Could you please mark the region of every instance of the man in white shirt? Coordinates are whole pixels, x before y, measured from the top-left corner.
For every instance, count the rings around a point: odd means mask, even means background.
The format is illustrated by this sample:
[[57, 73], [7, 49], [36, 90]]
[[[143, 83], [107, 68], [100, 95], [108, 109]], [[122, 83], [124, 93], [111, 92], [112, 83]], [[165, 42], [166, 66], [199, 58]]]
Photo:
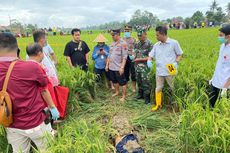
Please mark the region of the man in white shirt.
[[[55, 65], [57, 65], [57, 59], [55, 54], [51, 47], [48, 43], [47, 41], [45, 45], [43, 48], [43, 52], [45, 56], [44, 57], [42, 61], [42, 65], [44, 65], [47, 70], [46, 72], [47, 74], [50, 78], [51, 82], [53, 86], [58, 86], [59, 84], [59, 82], [57, 72]], [[50, 59], [52, 58], [53, 60]]]
[[[35, 42], [36, 42], [40, 44], [43, 48], [44, 57], [41, 63], [43, 66], [44, 64], [46, 74], [48, 75], [49, 79], [54, 87], [59, 85], [59, 82], [57, 72], [55, 65], [56, 63], [57, 65], [57, 59], [54, 53], [54, 52], [47, 42], [46, 35], [45, 37], [45, 32], [42, 30], [37, 30], [33, 32], [34, 43]], [[54, 62], [51, 60], [50, 55], [54, 61]], [[28, 59], [28, 55], [26, 58]]]
[[156, 106], [152, 107], [152, 111], [156, 111], [159, 107], [162, 107], [162, 91], [165, 79], [173, 92], [174, 88], [172, 82], [174, 77], [178, 72], [178, 64], [181, 59], [183, 52], [178, 42], [178, 41], [172, 39], [167, 36], [167, 28], [162, 26], [160, 26], [156, 28], [156, 37], [158, 41], [154, 46], [152, 50], [149, 54], [149, 58], [147, 63], [149, 68], [153, 67], [152, 66], [152, 59], [156, 59], [156, 88], [155, 92], [156, 96]]
[[214, 73], [212, 79], [210, 80], [210, 84], [212, 87], [212, 91], [210, 94], [210, 104], [212, 108], [214, 107], [217, 100], [219, 96], [220, 90], [221, 92], [221, 97], [225, 97], [227, 94], [227, 89], [229, 89], [230, 81], [230, 25], [226, 25], [220, 29], [218, 40], [221, 44], [218, 61], [217, 61]]

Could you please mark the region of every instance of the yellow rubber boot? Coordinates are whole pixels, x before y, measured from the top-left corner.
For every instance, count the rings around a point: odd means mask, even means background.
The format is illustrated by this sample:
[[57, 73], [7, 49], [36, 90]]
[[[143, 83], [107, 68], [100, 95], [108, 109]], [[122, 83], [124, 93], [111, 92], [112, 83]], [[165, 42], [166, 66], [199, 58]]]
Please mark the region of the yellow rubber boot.
[[157, 109], [162, 107], [162, 91], [158, 92], [155, 93], [156, 105], [152, 107], [151, 111], [153, 112], [157, 110]]

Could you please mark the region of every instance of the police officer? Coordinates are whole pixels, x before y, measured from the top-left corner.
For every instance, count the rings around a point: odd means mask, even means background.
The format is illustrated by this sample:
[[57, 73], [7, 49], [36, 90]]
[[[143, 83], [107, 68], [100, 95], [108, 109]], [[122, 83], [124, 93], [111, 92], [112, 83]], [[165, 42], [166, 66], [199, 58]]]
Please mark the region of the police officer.
[[128, 48], [128, 55], [125, 67], [125, 76], [127, 81], [129, 81], [130, 75], [131, 75], [132, 84], [133, 90], [133, 92], [136, 92], [136, 76], [135, 67], [135, 63], [131, 61], [133, 60], [132, 57], [135, 41], [136, 40], [132, 37], [131, 36], [132, 26], [130, 26], [126, 25], [124, 31], [124, 36], [123, 40], [126, 41]]
[[138, 40], [136, 44], [135, 42], [134, 51], [134, 55], [135, 59], [132, 61], [135, 62], [136, 75], [138, 87], [138, 94], [136, 97], [136, 99], [140, 99], [144, 98], [145, 99], [145, 103], [148, 104], [150, 103], [150, 98], [151, 86], [149, 74], [150, 70], [147, 66], [148, 55], [149, 53], [152, 49], [153, 45], [150, 40], [147, 39], [147, 34], [146, 31], [148, 30], [143, 27], [140, 27], [137, 29], [137, 33], [139, 41]]
[[120, 34], [120, 29], [116, 29], [111, 31], [111, 34], [113, 41], [110, 47], [110, 51], [107, 62], [106, 67], [106, 71], [109, 71], [110, 75], [110, 78], [114, 85], [115, 89], [115, 94], [112, 96], [114, 97], [119, 95], [119, 86], [122, 86], [122, 98], [119, 100], [123, 102], [124, 102], [126, 97], [126, 92], [127, 88], [126, 83], [127, 85], [127, 81], [124, 74], [124, 70], [127, 58], [128, 53], [128, 49], [127, 45], [125, 41], [121, 39]]

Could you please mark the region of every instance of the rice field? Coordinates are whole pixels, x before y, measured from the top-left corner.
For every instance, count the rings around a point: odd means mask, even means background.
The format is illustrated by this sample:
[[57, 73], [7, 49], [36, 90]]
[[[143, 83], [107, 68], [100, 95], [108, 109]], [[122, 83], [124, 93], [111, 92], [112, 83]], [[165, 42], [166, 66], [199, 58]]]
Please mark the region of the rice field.
[[[111, 99], [112, 91], [103, 86], [96, 84], [93, 72], [93, 61], [90, 59], [90, 72], [85, 73], [78, 69], [70, 69], [67, 64], [63, 55], [65, 44], [71, 40], [71, 36], [48, 36], [48, 41], [58, 57], [58, 73], [62, 85], [70, 88], [70, 93], [67, 110], [68, 114], [64, 122], [55, 126], [58, 131], [58, 136], [54, 139], [49, 139], [48, 153], [109, 153], [115, 151], [112, 141], [116, 134], [121, 133], [128, 133], [132, 131], [137, 135], [140, 143], [147, 153], [230, 153], [230, 101], [223, 98], [212, 112], [208, 106], [208, 98], [206, 93], [210, 90], [208, 83], [212, 76], [218, 56], [220, 45], [217, 40], [218, 28], [209, 28], [207, 29], [169, 30], [169, 37], [178, 40], [184, 52], [183, 58], [179, 65], [179, 73], [174, 82], [176, 91], [174, 97], [176, 103], [170, 105], [169, 87], [164, 88], [164, 100], [163, 109], [153, 113], [150, 112], [152, 105], [145, 105], [143, 100], [137, 101], [132, 98], [136, 95], [132, 93], [131, 84], [129, 87], [127, 99], [126, 103], [121, 103], [116, 99]], [[11, 149], [7, 142], [4, 129], [0, 127], [0, 152], [5, 153], [11, 153]], [[93, 34], [82, 33], [81, 39], [87, 42], [92, 52], [94, 45], [97, 45], [93, 41], [101, 31], [94, 31]], [[27, 44], [33, 42], [33, 38], [19, 38], [18, 43], [21, 50], [21, 57], [25, 59], [25, 48]], [[154, 43], [156, 43], [155, 34], [153, 30], [148, 32], [148, 38]], [[155, 87], [155, 72], [153, 67], [151, 72], [152, 84], [153, 90]], [[104, 34], [109, 41], [108, 44], [112, 42], [110, 34]], [[155, 104], [154, 95], [152, 95], [152, 103]], [[135, 33], [131, 34], [136, 37]]]

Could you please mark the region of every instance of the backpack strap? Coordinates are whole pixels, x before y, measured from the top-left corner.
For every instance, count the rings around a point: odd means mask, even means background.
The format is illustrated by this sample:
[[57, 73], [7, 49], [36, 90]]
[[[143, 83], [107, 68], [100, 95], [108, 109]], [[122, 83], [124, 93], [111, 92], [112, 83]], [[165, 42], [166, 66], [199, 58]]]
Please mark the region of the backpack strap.
[[17, 61], [18, 60], [16, 60], [12, 62], [9, 67], [5, 78], [3, 86], [2, 91], [5, 91], [6, 92], [9, 80], [12, 70]]

